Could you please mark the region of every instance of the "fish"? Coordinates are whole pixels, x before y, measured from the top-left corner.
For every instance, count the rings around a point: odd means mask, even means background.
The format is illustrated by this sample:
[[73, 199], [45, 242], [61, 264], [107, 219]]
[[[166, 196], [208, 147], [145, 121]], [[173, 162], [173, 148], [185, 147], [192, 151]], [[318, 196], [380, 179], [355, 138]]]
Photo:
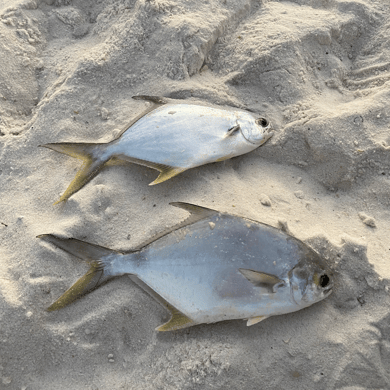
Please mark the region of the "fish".
[[119, 135], [115, 140], [107, 143], [51, 143], [39, 145], [71, 156], [85, 161], [73, 180], [60, 198], [55, 204], [65, 201], [96, 176], [105, 166], [124, 161], [150, 167], [160, 172], [159, 176], [149, 185], [161, 183], [191, 168], [214, 162], [221, 161], [250, 152], [266, 142], [273, 134], [269, 120], [262, 117], [257, 118], [251, 113], [240, 109], [212, 107], [206, 105], [196, 104], [155, 96], [137, 95], [132, 99], [147, 101], [152, 103], [148, 109], [136, 117]]
[[50, 312], [61, 309], [115, 277], [126, 275], [170, 311], [171, 317], [167, 322], [157, 327], [156, 331], [171, 331], [201, 324], [214, 323], [227, 320], [243, 319], [251, 326], [271, 316], [286, 314], [305, 308], [328, 297], [332, 292], [334, 283], [331, 269], [318, 253], [301, 241], [272, 226], [250, 219], [183, 202], [169, 203], [191, 213], [187, 219], [157, 234], [129, 251], [117, 251], [72, 238], [64, 238], [51, 234], [45, 234], [38, 237], [89, 263], [90, 267], [87, 273], [46, 309]]

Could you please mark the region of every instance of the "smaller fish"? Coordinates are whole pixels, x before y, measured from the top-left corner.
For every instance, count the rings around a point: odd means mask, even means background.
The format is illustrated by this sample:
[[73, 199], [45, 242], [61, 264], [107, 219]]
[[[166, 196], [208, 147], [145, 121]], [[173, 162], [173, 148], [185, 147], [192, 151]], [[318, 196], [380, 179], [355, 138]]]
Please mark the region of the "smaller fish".
[[84, 164], [59, 200], [55, 204], [65, 200], [78, 191], [98, 174], [104, 166], [117, 160], [122, 160], [146, 166], [157, 170], [161, 173], [150, 185], [158, 184], [173, 177], [186, 170], [206, 164], [224, 160], [250, 152], [264, 143], [273, 135], [270, 124], [265, 118], [255, 118], [251, 113], [241, 110], [229, 108], [217, 108], [203, 105], [181, 102], [162, 97], [150, 96], [133, 96], [137, 100], [145, 100], [152, 103], [151, 107], [135, 118], [115, 140], [107, 143], [49, 143], [41, 146], [84, 160]]
[[213, 323], [226, 320], [245, 319], [249, 327], [271, 316], [293, 312], [309, 306], [329, 296], [333, 287], [332, 272], [318, 254], [304, 243], [280, 230], [262, 223], [191, 204], [178, 202], [170, 204], [188, 210], [191, 214], [188, 219], [160, 233], [128, 252], [120, 252], [71, 238], [65, 239], [50, 234], [37, 236], [90, 264], [90, 270], [46, 310], [51, 311], [61, 309], [113, 277], [128, 274], [132, 280], [168, 309], [171, 313], [171, 320], [155, 329], [159, 331], [168, 331], [205, 323]]

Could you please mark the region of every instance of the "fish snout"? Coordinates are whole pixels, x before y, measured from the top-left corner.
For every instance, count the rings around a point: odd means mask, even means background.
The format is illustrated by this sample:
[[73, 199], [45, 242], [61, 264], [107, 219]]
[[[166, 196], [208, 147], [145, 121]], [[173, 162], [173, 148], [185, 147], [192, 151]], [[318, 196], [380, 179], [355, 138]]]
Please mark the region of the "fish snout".
[[274, 131], [270, 130], [272, 129], [270, 128], [266, 130], [264, 134], [265, 141], [263, 142], [265, 142], [269, 139], [274, 135]]
[[265, 143], [268, 139], [272, 137], [273, 133], [271, 130], [271, 123], [265, 118], [261, 117], [255, 120], [254, 119], [246, 121], [243, 120], [237, 121], [241, 128], [242, 134], [246, 140], [252, 144], [259, 146]]
[[271, 123], [265, 118], [263, 117], [261, 117], [256, 120], [256, 123], [261, 130], [263, 139], [263, 143], [264, 143], [274, 135], [274, 131], [272, 129]]

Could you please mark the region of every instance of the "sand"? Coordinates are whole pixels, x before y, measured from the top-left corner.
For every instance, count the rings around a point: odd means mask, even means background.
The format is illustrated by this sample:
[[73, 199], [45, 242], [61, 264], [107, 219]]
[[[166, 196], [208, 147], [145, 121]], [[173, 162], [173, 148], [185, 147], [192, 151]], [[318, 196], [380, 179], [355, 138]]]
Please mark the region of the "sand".
[[[315, 389], [390, 389], [390, 107], [390, 85], [389, 4], [381, 0], [298, 0], [294, 1], [196, 0], [1, 0], [0, 9], [0, 389]], [[116, 249], [129, 249], [151, 235], [186, 218], [186, 212], [167, 205], [174, 200], [188, 202], [251, 218], [275, 226], [286, 224], [293, 235], [309, 244], [326, 259], [335, 272], [336, 286], [330, 298], [293, 314], [272, 317], [249, 328], [240, 320], [195, 327], [170, 333], [157, 333], [154, 329], [169, 318], [166, 310], [123, 275], [57, 313], [44, 310], [89, 269], [86, 264], [35, 237], [40, 234], [51, 233], [76, 238]], [[66, 203], [53, 206], [75, 175], [80, 161], [37, 146], [48, 142], [104, 142], [113, 139], [147, 104], [130, 98], [136, 94], [158, 95], [249, 108], [270, 119], [276, 135], [258, 150], [238, 158], [193, 169], [157, 186], [147, 186], [157, 175], [157, 171], [131, 164], [107, 168]]]

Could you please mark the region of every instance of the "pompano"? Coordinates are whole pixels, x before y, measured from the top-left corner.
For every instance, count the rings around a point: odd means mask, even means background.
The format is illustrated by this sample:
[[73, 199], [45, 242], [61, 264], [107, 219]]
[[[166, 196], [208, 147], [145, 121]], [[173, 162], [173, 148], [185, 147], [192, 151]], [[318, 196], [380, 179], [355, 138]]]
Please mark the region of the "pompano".
[[152, 96], [133, 96], [138, 100], [146, 100], [152, 102], [152, 106], [132, 121], [116, 140], [106, 143], [50, 143], [43, 146], [71, 156], [84, 160], [84, 164], [57, 203], [67, 199], [98, 174], [105, 165], [116, 160], [123, 160], [153, 168], [161, 172], [158, 177], [150, 185], [160, 183], [186, 170], [205, 164], [224, 160], [250, 152], [266, 142], [273, 134], [268, 121], [264, 118], [255, 118], [251, 113], [236, 109], [225, 109], [175, 101], [167, 98]]
[[48, 311], [59, 310], [114, 276], [126, 274], [172, 312], [171, 320], [156, 329], [163, 332], [195, 325], [235, 319], [246, 319], [248, 327], [270, 316], [297, 311], [325, 298], [332, 292], [333, 280], [331, 271], [317, 253], [301, 241], [275, 228], [256, 221], [185, 203], [170, 203], [191, 212], [191, 216], [181, 223], [153, 237], [132, 250], [124, 253], [101, 247], [71, 238], [65, 239], [50, 234], [39, 237], [90, 263], [90, 270], [49, 307]]

